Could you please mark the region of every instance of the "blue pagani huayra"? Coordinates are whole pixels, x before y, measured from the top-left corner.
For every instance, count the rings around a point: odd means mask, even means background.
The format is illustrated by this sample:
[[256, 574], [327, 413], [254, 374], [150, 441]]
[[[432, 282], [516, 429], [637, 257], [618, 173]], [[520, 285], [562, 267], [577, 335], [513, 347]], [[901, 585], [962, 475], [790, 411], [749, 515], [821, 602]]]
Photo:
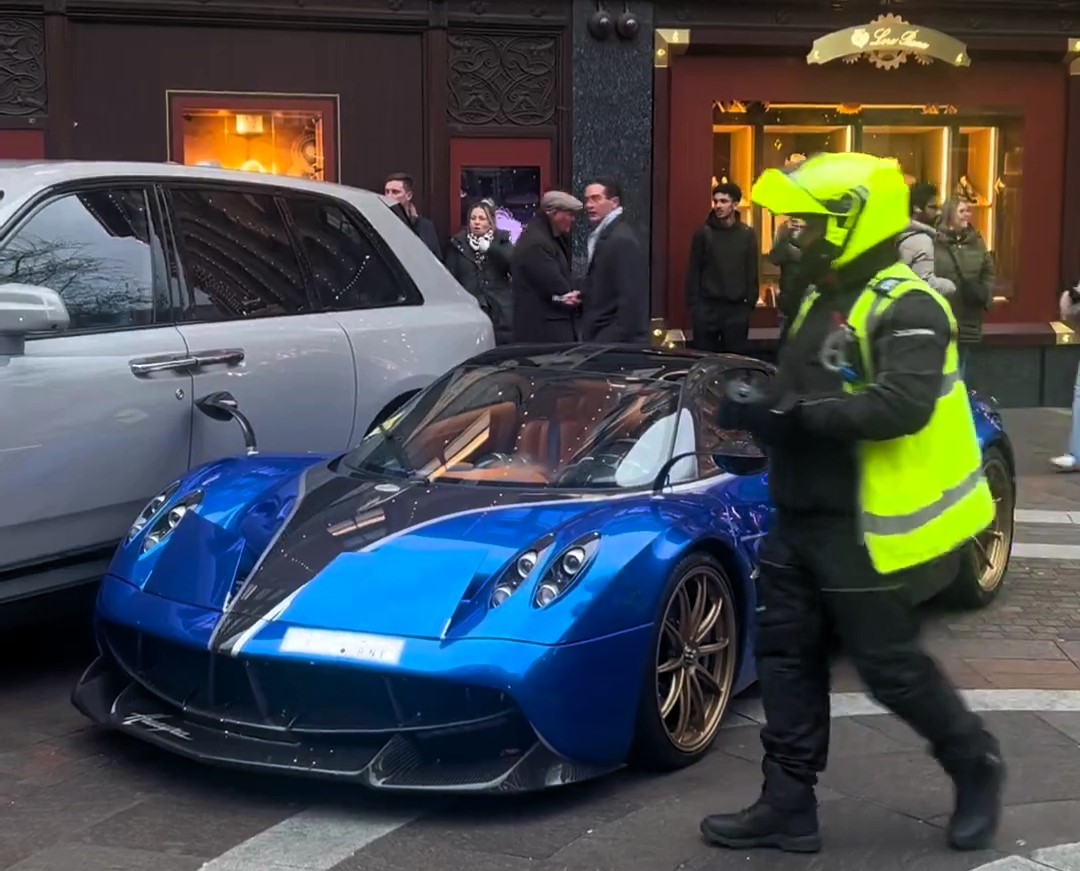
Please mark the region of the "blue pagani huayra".
[[[629, 763], [667, 770], [693, 763], [710, 748], [730, 699], [754, 681], [755, 554], [771, 518], [764, 457], [747, 435], [718, 429], [718, 401], [736, 374], [743, 382], [772, 377], [769, 364], [740, 357], [612, 347], [503, 347], [451, 370], [339, 458], [257, 455], [252, 431], [227, 393], [200, 402], [206, 414], [241, 422], [250, 455], [206, 465], [165, 489], [137, 518], [101, 585], [95, 622], [101, 652], [74, 689], [74, 704], [91, 719], [194, 759], [239, 767], [313, 775], [399, 790], [496, 791], [534, 790], [592, 777]], [[1015, 490], [1012, 451], [997, 412], [971, 399], [998, 512], [994, 525], [962, 551], [911, 578], [919, 600], [945, 590], [975, 605], [991, 600], [1001, 586], [1011, 547]]]

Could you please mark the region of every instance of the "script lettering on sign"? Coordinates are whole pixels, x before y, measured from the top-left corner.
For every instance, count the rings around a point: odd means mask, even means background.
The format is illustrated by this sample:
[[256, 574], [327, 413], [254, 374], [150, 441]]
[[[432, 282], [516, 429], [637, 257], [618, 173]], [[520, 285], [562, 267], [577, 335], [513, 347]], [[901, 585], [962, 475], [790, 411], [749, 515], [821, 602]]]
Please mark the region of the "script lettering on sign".
[[910, 59], [921, 65], [930, 65], [937, 59], [955, 67], [968, 67], [970, 62], [965, 45], [955, 38], [934, 29], [913, 24], [894, 14], [884, 14], [863, 25], [838, 30], [815, 39], [807, 60], [810, 64], [823, 64], [838, 60], [853, 64], [864, 59], [880, 69], [895, 69]]
[[897, 48], [905, 50], [924, 51], [930, 47], [929, 43], [919, 39], [919, 32], [916, 28], [901, 32], [898, 37], [893, 35], [893, 27], [880, 27], [875, 30], [867, 48], [871, 49], [890, 48]]

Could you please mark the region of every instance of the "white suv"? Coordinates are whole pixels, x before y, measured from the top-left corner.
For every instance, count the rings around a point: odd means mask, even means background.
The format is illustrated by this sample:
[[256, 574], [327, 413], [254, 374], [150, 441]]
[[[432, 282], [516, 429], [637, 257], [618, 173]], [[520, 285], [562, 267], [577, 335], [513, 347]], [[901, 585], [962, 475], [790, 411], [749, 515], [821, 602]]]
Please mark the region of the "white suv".
[[0, 604], [96, 579], [145, 500], [189, 468], [239, 452], [240, 431], [198, 411], [197, 401], [214, 394], [250, 419], [261, 451], [343, 453], [413, 394], [452, 367], [495, 344], [489, 319], [382, 197], [367, 191], [282, 177], [162, 164], [49, 162], [0, 165]]

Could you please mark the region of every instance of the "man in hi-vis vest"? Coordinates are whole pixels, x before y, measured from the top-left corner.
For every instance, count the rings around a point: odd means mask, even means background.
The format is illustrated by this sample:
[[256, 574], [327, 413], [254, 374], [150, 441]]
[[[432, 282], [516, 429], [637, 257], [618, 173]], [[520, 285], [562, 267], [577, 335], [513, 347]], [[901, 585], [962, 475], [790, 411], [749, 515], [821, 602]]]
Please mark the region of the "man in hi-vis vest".
[[752, 201], [775, 214], [798, 217], [806, 223], [798, 239], [804, 277], [813, 284], [791, 325], [769, 395], [726, 399], [720, 410], [721, 426], [755, 433], [769, 453], [769, 489], [776, 508], [774, 524], [761, 547], [758, 589], [756, 660], [766, 724], [762, 729], [764, 786], [758, 801], [742, 812], [705, 817], [700, 828], [710, 842], [736, 849], [766, 846], [803, 853], [821, 849], [814, 788], [826, 761], [829, 739], [829, 652], [836, 637], [873, 697], [923, 736], [955, 785], [955, 806], [948, 828], [948, 843], [957, 850], [987, 848], [998, 826], [1005, 769], [997, 742], [918, 643], [919, 622], [904, 588], [903, 573], [954, 552], [993, 522], [994, 506], [985, 477], [966, 389], [959, 377], [955, 322], [948, 303], [897, 259], [896, 237], [909, 223], [908, 187], [895, 163], [863, 154], [818, 154], [790, 171], [767, 170], [753, 186]]

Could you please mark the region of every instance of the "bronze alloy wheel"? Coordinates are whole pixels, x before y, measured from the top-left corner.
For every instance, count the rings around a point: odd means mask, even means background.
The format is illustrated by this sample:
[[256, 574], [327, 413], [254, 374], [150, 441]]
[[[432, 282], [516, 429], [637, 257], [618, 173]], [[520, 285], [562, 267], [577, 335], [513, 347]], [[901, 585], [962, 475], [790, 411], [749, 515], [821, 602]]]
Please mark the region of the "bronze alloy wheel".
[[983, 468], [995, 503], [995, 516], [991, 525], [974, 539], [972, 548], [978, 585], [986, 593], [992, 592], [1000, 585], [1004, 577], [1013, 538], [1014, 524], [1014, 500], [1013, 487], [1009, 470], [1001, 460], [993, 456]]
[[710, 565], [696, 565], [678, 581], [668, 602], [658, 640], [656, 686], [659, 714], [668, 738], [677, 750], [686, 754], [697, 753], [707, 746], [716, 733], [731, 696], [734, 681], [737, 652], [733, 641], [736, 637], [736, 618], [734, 604], [727, 581]]

